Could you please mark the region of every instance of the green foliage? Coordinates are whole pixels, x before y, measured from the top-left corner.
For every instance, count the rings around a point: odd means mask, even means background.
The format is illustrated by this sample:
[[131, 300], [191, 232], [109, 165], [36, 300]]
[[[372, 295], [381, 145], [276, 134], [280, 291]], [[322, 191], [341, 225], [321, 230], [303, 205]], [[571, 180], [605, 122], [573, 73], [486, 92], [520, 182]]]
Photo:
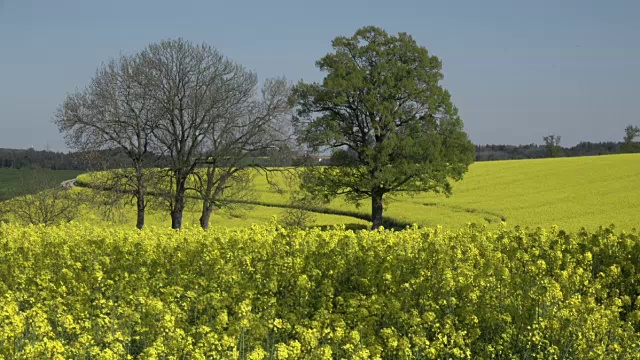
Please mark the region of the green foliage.
[[450, 180], [460, 180], [474, 157], [474, 148], [463, 129], [463, 124], [448, 92], [438, 84], [443, 78], [440, 59], [430, 56], [426, 48], [418, 46], [412, 37], [404, 33], [392, 36], [377, 27], [363, 27], [351, 37], [337, 37], [332, 44], [335, 51], [318, 60], [317, 67], [328, 73], [321, 84], [298, 84], [294, 92], [299, 105], [299, 138], [315, 149], [328, 147], [350, 152], [353, 156], [343, 157], [344, 161], [337, 166], [309, 168], [306, 177], [309, 190], [329, 197], [344, 193], [352, 202], [368, 198], [381, 201], [383, 195], [390, 192], [440, 191], [451, 194]]
[[36, 150], [32, 148], [24, 149], [20, 149], [0, 148], [0, 169], [39, 169], [62, 170], [79, 170], [84, 168], [78, 163], [78, 154], [57, 152], [46, 150]]
[[559, 157], [562, 153], [562, 149], [560, 145], [561, 136], [552, 134], [547, 136], [543, 137], [544, 143], [545, 141], [546, 153], [547, 157]]
[[640, 127], [636, 126], [628, 125], [625, 129], [624, 143], [628, 144], [629, 143], [633, 142], [633, 141], [636, 137], [640, 136]]
[[625, 132], [624, 141], [620, 148], [622, 152], [632, 153], [640, 151], [640, 143], [634, 141], [635, 138], [640, 136], [640, 127], [636, 126], [629, 125], [625, 128]]
[[172, 358], [217, 359], [452, 358], [542, 358], [546, 359], [629, 358], [640, 352], [640, 301], [637, 290], [640, 285], [640, 239], [637, 233], [615, 232], [612, 228], [570, 234], [557, 230], [509, 230], [503, 227], [493, 232], [471, 226], [456, 232], [416, 228], [403, 231], [291, 231], [273, 225], [235, 230], [222, 229], [206, 232], [199, 229], [126, 231], [73, 224], [53, 228], [0, 225], [0, 356], [4, 358]]

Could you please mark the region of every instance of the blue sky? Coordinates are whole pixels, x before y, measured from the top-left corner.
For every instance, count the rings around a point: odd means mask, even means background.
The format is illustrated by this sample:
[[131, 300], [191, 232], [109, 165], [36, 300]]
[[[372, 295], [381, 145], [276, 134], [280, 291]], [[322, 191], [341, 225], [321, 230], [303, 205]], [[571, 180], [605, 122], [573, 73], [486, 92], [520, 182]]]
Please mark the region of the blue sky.
[[473, 142], [509, 144], [542, 143], [542, 137], [551, 133], [562, 135], [562, 145], [572, 145], [582, 141], [620, 141], [626, 124], [640, 125], [636, 104], [640, 101], [640, 1], [579, 1], [567, 0], [545, 1], [333, 1], [160, 1], [0, 0], [0, 147], [65, 150], [64, 140], [50, 120], [66, 93], [86, 85], [100, 63], [120, 54], [135, 52], [160, 39], [181, 37], [196, 42], [207, 42], [234, 60], [257, 72], [261, 79], [283, 75], [292, 81], [320, 81], [324, 75], [315, 68], [315, 61], [331, 50], [330, 43], [335, 36], [352, 35], [360, 26], [377, 25], [392, 33], [407, 32], [443, 61], [445, 87], [450, 90]]

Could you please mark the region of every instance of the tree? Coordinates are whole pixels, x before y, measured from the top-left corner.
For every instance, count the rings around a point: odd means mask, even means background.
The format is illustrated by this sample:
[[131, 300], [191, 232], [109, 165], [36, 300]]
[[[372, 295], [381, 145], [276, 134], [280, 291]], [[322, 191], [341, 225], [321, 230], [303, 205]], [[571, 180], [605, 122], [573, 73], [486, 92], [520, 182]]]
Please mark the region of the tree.
[[640, 137], [640, 127], [631, 125], [628, 125], [624, 130], [624, 146], [627, 151], [631, 150], [634, 148], [633, 143], [635, 138]]
[[206, 148], [207, 142], [214, 127], [228, 117], [231, 112], [249, 96], [249, 92], [254, 90], [249, 84], [253, 83], [255, 75], [225, 57], [212, 47], [206, 44], [196, 45], [181, 39], [176, 39], [149, 45], [141, 54], [149, 83], [158, 120], [153, 130], [154, 137], [157, 141], [158, 151], [168, 158], [169, 181], [164, 197], [170, 208], [172, 228], [177, 229], [182, 228], [182, 218], [186, 203], [185, 193], [189, 185], [188, 181], [199, 166], [207, 162], [210, 155]]
[[549, 157], [557, 157], [561, 155], [562, 149], [560, 146], [560, 142], [561, 138], [560, 136], [551, 134], [547, 136], [543, 137], [544, 143], [545, 141], [546, 155]]
[[634, 153], [640, 151], [640, 145], [633, 140], [637, 137], [640, 137], [640, 127], [631, 125], [628, 125], [625, 129], [625, 134], [623, 143], [621, 145], [621, 152], [626, 153]]
[[452, 104], [450, 93], [438, 84], [443, 78], [440, 59], [429, 54], [426, 48], [417, 45], [414, 39], [404, 32], [392, 37], [382, 29], [370, 26], [359, 29], [352, 37], [337, 37], [332, 44], [335, 51], [318, 60], [317, 66], [328, 73], [321, 84], [316, 83], [308, 84], [301, 82], [295, 87], [295, 97], [298, 102], [298, 134], [300, 141], [309, 145], [312, 150], [325, 149], [350, 152], [354, 156], [337, 156], [345, 161], [325, 167], [308, 167], [303, 176], [307, 189], [328, 199], [339, 194], [345, 194], [348, 200], [356, 202], [370, 197], [373, 229], [380, 227], [383, 222], [383, 202], [385, 194], [427, 191], [441, 192], [449, 195], [453, 192], [450, 180], [461, 180], [474, 158], [474, 148], [463, 129], [463, 124], [456, 107]]
[[34, 170], [22, 175], [20, 186], [16, 191], [20, 195], [1, 203], [0, 214], [4, 213], [5, 221], [9, 219], [18, 223], [49, 226], [71, 221], [79, 216], [81, 212], [81, 206], [89, 201], [88, 193], [81, 189], [70, 189], [54, 183], [48, 170]]
[[130, 194], [135, 198], [137, 209], [137, 228], [142, 229], [144, 225], [149, 177], [155, 175], [148, 168], [154, 164], [154, 155], [151, 151], [153, 138], [152, 133], [157, 124], [157, 116], [153, 102], [152, 92], [141, 55], [128, 56], [124, 55], [117, 59], [113, 59], [98, 69], [87, 88], [68, 95], [55, 115], [54, 120], [60, 131], [65, 133], [65, 139], [68, 146], [73, 149], [95, 157], [103, 165], [111, 161], [112, 155], [124, 153], [131, 171], [114, 171], [102, 174], [100, 187], [107, 188], [121, 194]]
[[631, 144], [636, 137], [640, 137], [640, 127], [636, 126], [628, 125], [625, 129], [624, 143], [627, 144]]
[[293, 171], [286, 171], [281, 173], [281, 184], [275, 183], [271, 186], [273, 190], [281, 196], [287, 198], [286, 208], [282, 213], [279, 223], [286, 227], [293, 228], [306, 228], [311, 226], [316, 220], [317, 216], [313, 211], [321, 205], [320, 198], [304, 190], [304, 184], [301, 172], [294, 169]]
[[290, 87], [285, 79], [270, 79], [265, 82], [260, 98], [256, 98], [257, 80], [255, 76], [246, 76], [227, 91], [226, 111], [223, 116], [214, 117], [203, 142], [203, 170], [194, 172], [194, 189], [203, 202], [200, 224], [203, 229], [208, 228], [212, 212], [216, 209], [244, 200], [250, 195], [252, 174], [250, 170], [257, 165], [250, 162], [252, 158], [269, 150], [285, 147], [291, 135], [288, 131], [291, 107], [289, 100], [290, 96]]

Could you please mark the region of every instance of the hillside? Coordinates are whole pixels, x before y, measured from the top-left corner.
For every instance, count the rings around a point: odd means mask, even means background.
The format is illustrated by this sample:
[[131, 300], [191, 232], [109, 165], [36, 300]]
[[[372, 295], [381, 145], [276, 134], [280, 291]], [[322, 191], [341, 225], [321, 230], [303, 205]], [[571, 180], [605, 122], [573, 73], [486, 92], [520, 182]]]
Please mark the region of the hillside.
[[[548, 227], [555, 224], [566, 230], [592, 229], [613, 224], [620, 229], [640, 228], [638, 217], [640, 213], [640, 189], [637, 185], [640, 178], [640, 154], [616, 155], [547, 159], [515, 160], [473, 163], [463, 181], [454, 183], [454, 195], [448, 198], [443, 195], [428, 193], [401, 196], [388, 200], [384, 217], [398, 224], [415, 224], [428, 227], [442, 226], [454, 229], [462, 227], [469, 223], [484, 224], [493, 229], [504, 220], [508, 226]], [[223, 211], [214, 217], [212, 225], [231, 226], [235, 227], [267, 222], [275, 215], [280, 217], [287, 203], [287, 197], [274, 192], [263, 177], [257, 176], [255, 181], [256, 193], [255, 203], [261, 205], [230, 213]], [[321, 214], [318, 225], [327, 225], [336, 222], [364, 226], [370, 207], [369, 201], [363, 201], [359, 207], [339, 198], [315, 210], [335, 215]], [[164, 212], [152, 211], [149, 215], [153, 225], [162, 226], [169, 218]], [[199, 205], [193, 204], [185, 214], [186, 223], [197, 224]], [[134, 209], [125, 211], [126, 225], [133, 221]]]
[[[57, 186], [63, 181], [74, 178], [84, 172], [76, 170], [44, 170], [22, 169], [14, 169], [0, 168], [0, 201], [8, 199], [22, 193], [29, 192], [30, 188], [52, 187]], [[34, 180], [40, 183], [34, 185]], [[39, 175], [34, 177], [35, 173]]]
[[[486, 224], [493, 226], [503, 220], [512, 226], [519, 225], [532, 227], [558, 225], [565, 229], [596, 228], [601, 225], [613, 224], [623, 229], [640, 228], [640, 189], [637, 185], [640, 180], [640, 154], [616, 155], [566, 158], [498, 161], [474, 163], [463, 181], [454, 184], [453, 197], [434, 194], [421, 194], [414, 196], [402, 196], [388, 204], [385, 215], [398, 221], [432, 227], [438, 225], [453, 228], [458, 228], [470, 222]], [[353, 210], [366, 214], [370, 207], [369, 202], [363, 202], [360, 208], [337, 199], [327, 207], [336, 210]], [[283, 203], [283, 198], [270, 192], [266, 183], [261, 182], [261, 200], [268, 203]]]

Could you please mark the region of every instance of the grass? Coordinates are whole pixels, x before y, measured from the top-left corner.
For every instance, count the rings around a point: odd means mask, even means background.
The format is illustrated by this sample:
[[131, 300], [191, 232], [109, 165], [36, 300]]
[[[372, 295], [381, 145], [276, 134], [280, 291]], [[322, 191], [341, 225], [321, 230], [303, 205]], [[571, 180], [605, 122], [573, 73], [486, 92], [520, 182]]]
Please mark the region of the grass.
[[59, 186], [62, 181], [72, 179], [83, 173], [83, 171], [67, 170], [46, 170], [42, 172], [44, 170], [24, 169], [14, 169], [0, 168], [0, 201], [9, 199], [20, 193], [24, 193], [25, 184], [29, 183], [35, 176], [39, 176], [39, 174], [46, 174], [46, 185], [52, 187]]

